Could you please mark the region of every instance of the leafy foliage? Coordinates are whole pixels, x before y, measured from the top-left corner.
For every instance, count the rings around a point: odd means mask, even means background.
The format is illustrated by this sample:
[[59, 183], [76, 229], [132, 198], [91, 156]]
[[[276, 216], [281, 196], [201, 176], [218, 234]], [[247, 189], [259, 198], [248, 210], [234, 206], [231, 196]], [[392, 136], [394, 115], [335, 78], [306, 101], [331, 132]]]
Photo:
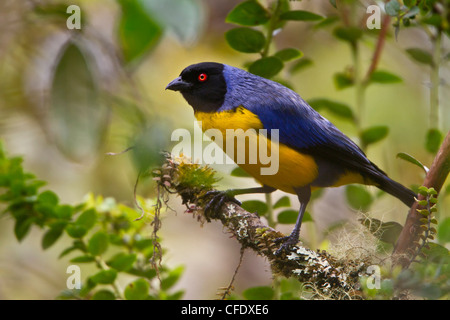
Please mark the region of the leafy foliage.
[[[50, 190], [40, 191], [45, 183], [35, 179], [34, 175], [23, 171], [22, 159], [17, 157], [9, 158], [0, 144], [0, 201], [7, 205], [2, 215], [10, 215], [15, 221], [14, 231], [18, 241], [22, 241], [28, 235], [31, 228], [38, 227], [44, 231], [41, 244], [43, 249], [49, 249], [62, 238], [71, 239], [72, 243], [60, 253], [60, 258], [72, 255], [70, 262], [74, 264], [91, 264], [95, 266], [94, 273], [88, 276], [81, 290], [63, 291], [60, 298], [107, 299], [170, 299], [181, 298], [183, 291], [170, 292], [172, 288], [181, 276], [183, 268], [170, 269], [160, 265], [156, 270], [154, 263], [152, 263], [155, 239], [144, 237], [149, 231], [147, 222], [154, 220], [155, 208], [149, 204], [143, 208], [146, 212], [145, 220], [135, 221], [141, 212], [117, 202], [111, 198], [94, 197], [91, 193], [83, 203], [74, 206], [61, 204], [57, 195]], [[132, 279], [123, 292], [117, 284], [118, 278], [126, 275]], [[156, 285], [154, 280], [160, 278], [160, 286]]]
[[273, 35], [276, 29], [282, 27], [288, 21], [317, 21], [323, 19], [323, 17], [312, 12], [299, 10], [289, 10], [289, 3], [285, 0], [276, 1], [272, 7], [264, 8], [257, 0], [249, 0], [239, 4], [227, 15], [226, 22], [239, 25], [258, 27], [258, 30], [242, 27], [234, 28], [226, 32], [225, 37], [229, 45], [236, 50], [245, 53], [259, 53], [262, 57], [251, 63], [248, 68], [249, 72], [268, 78], [272, 78], [279, 74], [285, 66], [284, 63], [291, 61], [297, 60], [303, 57], [302, 52], [296, 48], [284, 48], [272, 54], [268, 51], [272, 44]]

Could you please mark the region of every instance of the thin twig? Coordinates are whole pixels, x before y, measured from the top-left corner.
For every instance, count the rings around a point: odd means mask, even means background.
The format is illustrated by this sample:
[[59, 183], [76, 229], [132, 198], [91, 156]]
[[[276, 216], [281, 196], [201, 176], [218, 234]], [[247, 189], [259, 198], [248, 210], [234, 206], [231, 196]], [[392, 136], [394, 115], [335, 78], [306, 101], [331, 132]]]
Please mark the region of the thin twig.
[[391, 21], [391, 17], [389, 15], [385, 15], [382, 22], [380, 33], [379, 33], [376, 45], [375, 50], [372, 57], [371, 63], [369, 67], [365, 77], [364, 84], [367, 84], [370, 79], [371, 76], [376, 69], [380, 60], [381, 54], [383, 50], [387, 33], [389, 28], [388, 27]]
[[242, 246], [240, 250], [240, 256], [238, 264], [235, 270], [232, 278], [229, 284], [225, 289], [223, 294], [222, 295], [221, 300], [225, 300], [231, 293], [232, 290], [234, 290], [234, 286], [233, 286], [235, 279], [236, 276], [242, 264], [245, 250], [246, 249]]

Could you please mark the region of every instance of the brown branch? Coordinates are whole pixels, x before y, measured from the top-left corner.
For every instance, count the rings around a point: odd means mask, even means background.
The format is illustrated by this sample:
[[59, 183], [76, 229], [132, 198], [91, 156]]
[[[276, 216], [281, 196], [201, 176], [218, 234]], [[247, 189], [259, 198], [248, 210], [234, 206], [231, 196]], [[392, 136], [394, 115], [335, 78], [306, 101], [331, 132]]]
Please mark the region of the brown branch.
[[288, 251], [275, 256], [278, 245], [273, 241], [284, 235], [265, 224], [256, 213], [249, 212], [232, 202], [225, 202], [219, 211], [206, 217], [202, 208], [210, 199], [205, 194], [212, 190], [211, 179], [214, 173], [211, 168], [193, 164], [189, 160], [181, 158], [175, 158], [167, 154], [165, 163], [160, 169], [153, 171], [158, 185], [172, 194], [177, 193], [187, 207], [189, 212], [195, 216], [199, 222], [203, 223], [218, 219], [243, 248], [248, 248], [268, 259], [273, 273], [287, 277], [294, 277], [303, 283], [308, 283], [314, 288], [316, 293], [324, 297], [336, 299], [351, 299], [360, 298], [360, 276], [365, 274], [369, 262], [360, 260], [339, 260], [324, 251], [314, 251], [299, 245], [293, 247]]
[[388, 27], [391, 21], [391, 17], [389, 15], [385, 15], [383, 19], [381, 28], [377, 41], [376, 45], [375, 50], [372, 57], [371, 63], [366, 74], [365, 78], [364, 83], [368, 83], [370, 80], [370, 78], [373, 73], [376, 69], [378, 65], [384, 46], [387, 33], [389, 29]]
[[[420, 218], [423, 218], [417, 211], [418, 209], [422, 209], [417, 202], [410, 208], [405, 224], [394, 249], [394, 255], [397, 255], [396, 263], [407, 269], [411, 262], [411, 257], [414, 253], [415, 246], [415, 242], [419, 240], [422, 231], [420, 228]], [[423, 185], [428, 188], [432, 187], [439, 193], [446, 179], [450, 172], [450, 131], [449, 131], [440, 148], [424, 180]], [[419, 195], [419, 200], [424, 200], [425, 198], [421, 195]]]

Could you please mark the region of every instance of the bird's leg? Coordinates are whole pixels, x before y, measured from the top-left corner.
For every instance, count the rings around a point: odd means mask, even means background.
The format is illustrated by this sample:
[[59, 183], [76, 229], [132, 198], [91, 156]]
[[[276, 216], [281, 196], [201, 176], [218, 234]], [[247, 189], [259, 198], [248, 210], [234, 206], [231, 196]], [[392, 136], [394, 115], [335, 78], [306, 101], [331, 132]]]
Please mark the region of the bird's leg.
[[242, 189], [231, 189], [224, 191], [218, 191], [216, 190], [207, 192], [204, 197], [212, 196], [211, 200], [205, 205], [204, 210], [206, 216], [210, 216], [211, 213], [219, 211], [222, 206], [226, 201], [230, 201], [235, 203], [238, 205], [242, 205], [239, 201], [234, 198], [237, 195], [256, 193], [273, 193], [276, 189], [265, 185], [261, 187], [248, 188]]
[[283, 251], [288, 250], [292, 246], [296, 245], [299, 240], [300, 230], [302, 221], [306, 208], [311, 196], [311, 190], [309, 186], [298, 188], [294, 191], [296, 191], [298, 198], [300, 202], [300, 208], [296, 223], [293, 230], [289, 236], [287, 236], [275, 239], [275, 243], [283, 243], [280, 247], [275, 253], [275, 255], [279, 255]]

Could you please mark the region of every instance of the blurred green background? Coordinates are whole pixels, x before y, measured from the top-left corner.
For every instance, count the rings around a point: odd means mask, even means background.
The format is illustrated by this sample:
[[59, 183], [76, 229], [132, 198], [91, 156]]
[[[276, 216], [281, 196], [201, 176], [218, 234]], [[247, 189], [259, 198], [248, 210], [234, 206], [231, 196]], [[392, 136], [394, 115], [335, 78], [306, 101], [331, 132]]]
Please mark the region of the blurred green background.
[[[133, 186], [140, 167], [158, 165], [160, 149], [171, 149], [170, 134], [176, 128], [194, 129], [194, 118], [192, 109], [179, 94], [164, 91], [165, 86], [190, 64], [205, 61], [215, 61], [241, 67], [258, 58], [258, 54], [243, 54], [231, 49], [223, 34], [234, 26], [225, 22], [226, 15], [241, 1], [233, 0], [142, 0], [136, 1], [94, 0], [76, 1], [1, 0], [0, 5], [0, 138], [10, 154], [24, 156], [26, 169], [48, 183], [47, 188], [55, 191], [64, 203], [78, 203], [90, 192], [133, 205]], [[366, 91], [366, 106], [360, 120], [365, 127], [383, 124], [389, 128], [389, 137], [367, 149], [368, 156], [394, 179], [408, 186], [423, 182], [423, 172], [412, 165], [395, 157], [400, 152], [411, 154], [428, 166], [433, 158], [424, 148], [428, 117], [430, 72], [428, 65], [414, 63], [405, 53], [405, 49], [412, 47], [431, 49], [429, 40], [420, 28], [408, 28], [401, 31], [397, 38], [390, 32], [378, 67], [402, 77], [403, 82], [387, 85], [372, 84]], [[218, 287], [227, 286], [239, 261], [239, 246], [218, 223], [206, 224], [202, 229], [180, 204], [179, 199], [172, 198], [170, 204], [179, 213], [165, 212], [160, 236], [168, 253], [163, 257], [168, 266], [185, 265], [185, 272], [177, 286], [187, 290], [184, 298], [201, 299], [214, 298]], [[68, 260], [57, 258], [64, 245], [59, 244], [44, 252], [40, 245], [41, 233], [37, 229], [21, 244], [15, 240], [11, 218], [0, 216], [0, 299], [53, 299], [66, 285]], [[279, 78], [285, 80], [306, 100], [321, 97], [355, 106], [355, 93], [353, 89], [338, 90], [332, 76], [352, 64], [349, 46], [335, 38], [328, 29], [317, 29], [306, 22], [290, 22], [273, 41], [278, 48], [298, 47], [313, 64], [298, 73], [282, 72]], [[319, 247], [323, 239], [322, 231], [342, 220], [359, 218], [346, 202], [343, 187], [327, 191], [314, 205], [312, 212], [315, 222], [302, 229], [302, 237]], [[248, 251], [236, 280], [236, 291], [252, 286], [270, 284], [272, 275], [267, 261]], [[393, 220], [403, 224], [408, 210], [399, 202], [390, 196], [382, 196], [371, 208], [370, 215], [383, 220]], [[450, 109], [449, 70], [448, 63], [441, 68], [441, 129], [445, 133], [450, 129]], [[331, 16], [336, 9], [327, 1], [289, 1], [291, 8], [311, 11], [324, 16]], [[233, 166], [216, 166], [221, 176], [220, 189], [256, 184], [250, 179], [236, 178], [228, 175]], [[66, 8], [74, 3], [81, 8], [81, 30], [68, 30]], [[352, 124], [325, 110], [322, 114], [357, 141], [357, 132]], [[368, 36], [361, 47], [361, 64], [365, 70], [369, 66], [375, 42]], [[151, 178], [140, 182], [137, 193], [150, 198], [155, 196]], [[111, 156], [105, 153], [121, 151], [135, 144], [145, 151]], [[440, 219], [450, 215], [448, 196], [441, 205]], [[364, 16], [366, 1], [358, 4], [358, 14]], [[281, 231], [289, 232], [292, 225], [278, 227]], [[250, 195], [239, 199], [259, 199], [261, 196]], [[448, 50], [449, 44], [446, 37], [441, 45]], [[291, 204], [297, 209], [298, 202], [293, 196]], [[277, 191], [274, 200], [285, 195]]]

